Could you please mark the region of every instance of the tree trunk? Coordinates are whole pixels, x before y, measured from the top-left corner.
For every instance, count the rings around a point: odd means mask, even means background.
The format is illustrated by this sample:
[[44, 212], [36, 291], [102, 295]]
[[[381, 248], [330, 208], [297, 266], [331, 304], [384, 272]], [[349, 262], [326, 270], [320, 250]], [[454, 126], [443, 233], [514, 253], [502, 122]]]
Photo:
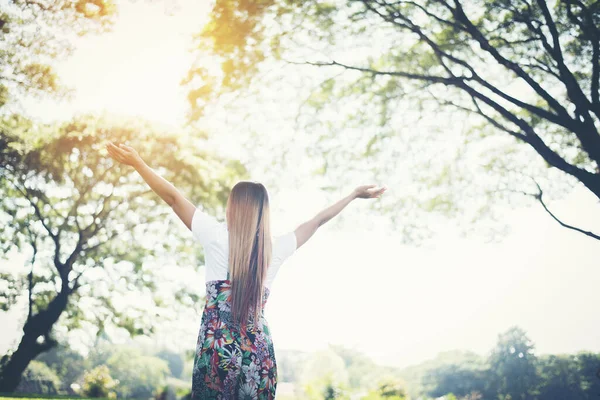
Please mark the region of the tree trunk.
[[[49, 335], [52, 328], [66, 307], [68, 298], [70, 292], [68, 287], [64, 287], [49, 304], [47, 308], [33, 316], [26, 322], [23, 328], [23, 336], [16, 351], [11, 355], [9, 359], [4, 365], [0, 374], [0, 393], [9, 393], [14, 392], [19, 384], [22, 375], [25, 370], [31, 361], [35, 359], [38, 355], [50, 349], [56, 345], [55, 341], [51, 339]], [[41, 344], [37, 341], [41, 336], [44, 340]]]
[[600, 174], [586, 174], [586, 176], [584, 176], [578, 177], [583, 184], [593, 193], [600, 199]]
[[9, 360], [3, 369], [0, 378], [0, 393], [10, 393], [15, 391], [20, 382], [21, 376], [31, 361], [44, 351], [45, 351], [52, 347], [44, 344], [41, 345], [37, 343], [37, 338], [40, 337], [30, 333], [28, 334], [24, 334], [20, 343], [16, 351], [11, 355]]

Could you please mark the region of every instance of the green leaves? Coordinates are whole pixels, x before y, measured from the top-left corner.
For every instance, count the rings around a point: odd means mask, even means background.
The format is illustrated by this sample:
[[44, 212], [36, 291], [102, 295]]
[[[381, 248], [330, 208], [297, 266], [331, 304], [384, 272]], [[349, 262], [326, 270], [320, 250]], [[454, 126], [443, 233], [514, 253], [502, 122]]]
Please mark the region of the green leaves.
[[[321, 161], [322, 165], [310, 168], [341, 186], [351, 173], [386, 177], [390, 185], [411, 188], [382, 207], [390, 216], [429, 231], [422, 221], [430, 220], [430, 212], [451, 218], [464, 217], [461, 229], [474, 232], [483, 215], [472, 210], [485, 210], [491, 226], [503, 223], [495, 213], [506, 200], [505, 190], [523, 187], [522, 179], [480, 167], [500, 158], [504, 167], [536, 177], [560, 196], [573, 179], [585, 184], [596, 196], [600, 195], [598, 168], [600, 161], [600, 101], [598, 97], [600, 61], [593, 49], [598, 8], [591, 3], [556, 2], [551, 10], [544, 9], [545, 2], [496, 0], [476, 2], [405, 1], [391, 2], [361, 1], [307, 1], [279, 0], [245, 14], [245, 1], [218, 1], [203, 36], [211, 45], [199, 48], [199, 54], [214, 56], [223, 67], [216, 72], [207, 67], [200, 76], [194, 64], [189, 74], [207, 82], [202, 88], [202, 109], [218, 102], [221, 97], [244, 94], [252, 97], [237, 110], [260, 119], [268, 119], [279, 97], [288, 104], [296, 93], [299, 101], [285, 107], [286, 113], [298, 112], [282, 125], [301, 133], [307, 156]], [[249, 108], [247, 104], [266, 97], [264, 114], [261, 107]], [[525, 202], [513, 195], [512, 203]], [[492, 229], [485, 236], [498, 237]], [[437, 161], [436, 167], [430, 167], [429, 160]], [[449, 169], [452, 176], [442, 174]]]
[[[0, 245], [18, 252], [33, 255], [26, 259], [27, 268], [14, 264], [4, 275], [0, 305], [5, 311], [16, 305], [18, 300], [31, 298], [33, 314], [44, 314], [48, 305], [62, 289], [71, 297], [58, 323], [69, 329], [89, 328], [89, 322], [99, 327], [111, 326], [124, 328], [132, 335], [150, 334], [157, 322], [157, 316], [165, 310], [175, 310], [174, 300], [184, 307], [193, 307], [201, 298], [191, 294], [172, 300], [158, 294], [169, 281], [161, 269], [164, 264], [197, 265], [197, 248], [189, 245], [190, 233], [173, 215], [172, 210], [154, 195], [132, 168], [115, 164], [106, 154], [104, 143], [109, 140], [134, 146], [150, 166], [159, 170], [193, 202], [213, 211], [222, 212], [230, 185], [246, 170], [238, 163], [220, 159], [206, 152], [200, 153], [191, 143], [192, 137], [165, 132], [140, 120], [112, 120], [83, 117], [62, 124], [40, 127], [49, 134], [38, 136], [33, 130], [34, 125], [25, 120], [14, 119], [12, 129], [0, 135], [0, 218], [9, 227], [0, 231]], [[141, 302], [138, 306], [131, 306], [133, 292], [137, 294]], [[30, 290], [26, 274], [33, 270]]]
[[0, 24], [4, 46], [0, 56], [1, 81], [0, 90], [0, 107], [7, 105], [19, 105], [25, 96], [50, 97], [60, 98], [69, 92], [61, 86], [54, 69], [54, 60], [63, 58], [73, 50], [73, 36], [95, 32], [101, 32], [111, 27], [116, 13], [116, 4], [111, 0], [58, 0], [50, 2], [14, 1], [3, 4], [0, 13]]

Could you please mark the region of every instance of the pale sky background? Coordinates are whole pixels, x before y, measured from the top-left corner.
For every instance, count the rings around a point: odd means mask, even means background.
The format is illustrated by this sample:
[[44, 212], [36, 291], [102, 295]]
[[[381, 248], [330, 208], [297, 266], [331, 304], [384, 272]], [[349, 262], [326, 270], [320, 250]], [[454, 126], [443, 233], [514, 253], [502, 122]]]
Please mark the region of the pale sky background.
[[[460, 239], [450, 224], [436, 243], [422, 248], [402, 245], [399, 234], [389, 231], [376, 218], [367, 230], [360, 224], [346, 223], [343, 232], [334, 223], [323, 226], [316, 235], [284, 264], [274, 284], [266, 312], [277, 349], [313, 350], [326, 347], [328, 343], [350, 346], [365, 353], [378, 363], [404, 367], [431, 358], [441, 351], [464, 348], [485, 354], [495, 344], [498, 334], [515, 325], [523, 327], [536, 345], [538, 353], [568, 353], [583, 350], [600, 352], [600, 319], [597, 306], [600, 283], [599, 242], [562, 228], [545, 213], [539, 204], [505, 214], [512, 231], [500, 244], [487, 244], [471, 239]], [[187, 90], [178, 85], [193, 59], [188, 53], [192, 35], [206, 22], [209, 3], [180, 0], [180, 7], [165, 11], [165, 3], [123, 2], [118, 22], [110, 34], [82, 39], [74, 56], [58, 66], [64, 83], [77, 89], [73, 103], [29, 102], [27, 109], [45, 119], [63, 119], [79, 112], [106, 112], [135, 115], [176, 127], [184, 121]], [[297, 186], [300, 171], [290, 168], [281, 172], [281, 179], [272, 200], [274, 233], [292, 229], [327, 205], [326, 196], [315, 189], [313, 181]], [[600, 205], [588, 191], [579, 188], [563, 200], [551, 203], [553, 211], [567, 221], [600, 233]], [[218, 150], [233, 155], [239, 150], [227, 132], [211, 132]], [[193, 348], [200, 315], [175, 339]], [[367, 204], [357, 200], [343, 213], [347, 220], [362, 218]], [[253, 179], [260, 180], [266, 171], [252, 171]], [[390, 187], [385, 196], [393, 196], [402, 188]], [[280, 133], [266, 127], [264, 134], [276, 136]]]

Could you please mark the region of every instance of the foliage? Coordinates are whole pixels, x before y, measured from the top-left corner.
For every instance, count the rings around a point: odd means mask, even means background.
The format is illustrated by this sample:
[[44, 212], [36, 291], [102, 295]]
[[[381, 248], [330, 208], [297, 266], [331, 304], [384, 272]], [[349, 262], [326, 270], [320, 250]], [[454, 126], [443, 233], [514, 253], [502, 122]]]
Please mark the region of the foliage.
[[370, 387], [381, 375], [381, 370], [377, 367], [373, 361], [363, 354], [351, 349], [340, 346], [331, 345], [330, 349], [342, 359], [348, 374], [348, 386], [356, 389]]
[[83, 395], [93, 398], [116, 398], [116, 393], [112, 390], [118, 385], [118, 381], [116, 381], [111, 377], [109, 369], [106, 365], [101, 365], [84, 374], [83, 383]]
[[[183, 265], [197, 265], [199, 254], [192, 246], [180, 222], [131, 168], [116, 164], [105, 154], [104, 143], [108, 140], [127, 142], [136, 147], [152, 167], [157, 169], [197, 204], [222, 214], [230, 188], [246, 171], [238, 162], [219, 159], [191, 144], [200, 137], [169, 134], [139, 120], [115, 121], [86, 117], [57, 125], [41, 126], [20, 117], [14, 116], [0, 120], [0, 218], [7, 226], [0, 234], [0, 247], [5, 257], [17, 252], [28, 254], [30, 261], [26, 268], [12, 268], [1, 275], [7, 288], [0, 293], [0, 307], [6, 311], [22, 299], [27, 305], [23, 339], [20, 346], [9, 358], [0, 381], [13, 382], [17, 378], [4, 375], [12, 369], [12, 357], [33, 358], [57, 344], [52, 332], [55, 322], [71, 331], [91, 322], [102, 332], [104, 325], [122, 327], [132, 335], [151, 334], [157, 317], [169, 318], [182, 308], [192, 307], [200, 300], [195, 287], [179, 286], [175, 298], [156, 294], [158, 281], [164, 286], [170, 281], [162, 269], [150, 268], [150, 262], [179, 262]], [[133, 293], [139, 293], [137, 306], [130, 306], [124, 300]]]
[[570, 399], [584, 399], [597, 397], [600, 393], [600, 355], [596, 354], [581, 353], [576, 355], [548, 355], [540, 358], [538, 368], [541, 379], [541, 384], [539, 390], [539, 398], [547, 400]]
[[3, 50], [0, 54], [0, 109], [7, 103], [18, 106], [24, 94], [40, 96], [45, 95], [61, 96], [67, 93], [61, 86], [53, 65], [55, 60], [63, 58], [73, 51], [73, 38], [90, 33], [98, 33], [110, 29], [114, 20], [116, 8], [115, 2], [108, 0], [62, 0], [48, 1], [17, 0], [0, 3], [0, 28], [3, 44]]
[[68, 387], [80, 377], [85, 368], [85, 361], [82, 355], [71, 349], [65, 345], [61, 344], [38, 356], [36, 360], [44, 363], [50, 367], [60, 378], [63, 387]]
[[[499, 335], [497, 343], [486, 358], [473, 353], [456, 351], [441, 353], [434, 359], [419, 365], [401, 370], [384, 368], [375, 364], [361, 353], [341, 346], [330, 346], [329, 350], [308, 354], [292, 351], [294, 360], [299, 361], [286, 367], [292, 375], [302, 377], [302, 380], [285, 380], [295, 383], [299, 389], [300, 398], [320, 400], [325, 398], [336, 399], [363, 398], [371, 400], [395, 399], [438, 398], [465, 400], [504, 399], [512, 398], [594, 400], [600, 392], [600, 354], [583, 352], [569, 355], [544, 355], [532, 357], [523, 365], [534, 363], [534, 375], [524, 379], [515, 379], [514, 371], [531, 371], [521, 364], [524, 357], [520, 357], [517, 349], [535, 355], [534, 347], [524, 331], [516, 326]], [[128, 393], [139, 393], [142, 397], [153, 395], [157, 398], [181, 397], [190, 392], [190, 381], [170, 377], [167, 362], [157, 357], [145, 355], [143, 348], [112, 344], [101, 340], [87, 356], [85, 370], [101, 371], [107, 368], [102, 374], [89, 373], [85, 376], [109, 376], [122, 382], [111, 390], [121, 397]], [[351, 385], [344, 381], [344, 376], [349, 376], [355, 362], [357, 368], [367, 364], [372, 365], [371, 381], [360, 385]], [[66, 355], [57, 354], [57, 359], [69, 359]], [[307, 370], [318, 368], [315, 374], [308, 374]]]
[[409, 398], [404, 388], [404, 383], [398, 380], [393, 378], [388, 378], [380, 381], [376, 390], [371, 390], [364, 399], [369, 400], [408, 400]]
[[[536, 200], [551, 214], [544, 199], [560, 196], [576, 184], [582, 184], [600, 199], [600, 54], [599, 35], [600, 9], [597, 2], [562, 0], [556, 2], [491, 0], [476, 2], [440, 0], [399, 1], [359, 0], [310, 1], [274, 0], [255, 2], [222, 0], [215, 3], [209, 24], [198, 34], [198, 62], [190, 68], [186, 81], [194, 119], [202, 116], [206, 109], [228, 94], [245, 88], [253, 101], [259, 101], [271, 88], [278, 95], [264, 101], [274, 102], [291, 89], [300, 100], [295, 125], [304, 129], [303, 140], [310, 140], [309, 155], [324, 161], [314, 174], [328, 174], [333, 182], [342, 183], [350, 168], [386, 177], [388, 185], [402, 187], [403, 194], [386, 206], [395, 222], [401, 221], [406, 240], [418, 240], [431, 233], [431, 217], [460, 217], [468, 223], [490, 217], [500, 221], [502, 217], [493, 205]], [[564, 226], [598, 240], [600, 235], [567, 224], [554, 215]], [[210, 69], [207, 54], [222, 68]], [[294, 78], [297, 86], [285, 85]]]
[[300, 351], [286, 350], [282, 350], [277, 353], [277, 357], [278, 379], [283, 382], [295, 382], [300, 380], [301, 367], [307, 356], [304, 352]]
[[32, 361], [24, 372], [21, 380], [15, 392], [22, 393], [39, 394], [50, 395], [57, 394], [60, 387], [60, 379], [54, 371], [44, 363], [37, 361]]
[[179, 400], [180, 399], [186, 396], [191, 390], [191, 379], [181, 379], [170, 377], [167, 380], [167, 385], [169, 388], [167, 394], [171, 395], [173, 391], [175, 395]]
[[[173, 356], [177, 354], [169, 351], [161, 351], [155, 356], [145, 354], [147, 350], [145, 346], [117, 345], [104, 340], [99, 340], [89, 354], [86, 360], [87, 369], [105, 365], [109, 368], [111, 375], [120, 382], [116, 391], [120, 396], [124, 393], [139, 393], [152, 394], [158, 397], [163, 396], [169, 397], [174, 393], [180, 398], [190, 391], [191, 376], [185, 379], [172, 378], [167, 359], [161, 358], [158, 354]], [[122, 367], [119, 360], [126, 360]], [[140, 364], [135, 367], [130, 367], [135, 364]], [[186, 366], [190, 363], [186, 362]]]
[[491, 373], [490, 375], [492, 388], [495, 392], [504, 397], [509, 396], [513, 399], [533, 399], [536, 394], [536, 390], [538, 383], [538, 378], [536, 368], [537, 359], [534, 352], [534, 345], [521, 328], [514, 327], [500, 335], [496, 347], [493, 349], [489, 360]]
[[397, 374], [405, 380], [408, 394], [412, 397], [418, 397], [424, 394], [431, 396], [453, 392], [457, 388], [447, 385], [453, 380], [444, 376], [444, 371], [450, 372], [458, 368], [468, 370], [487, 370], [487, 360], [478, 354], [470, 351], [463, 351], [456, 350], [439, 353], [435, 358], [416, 365], [410, 366], [403, 369]]
[[448, 393], [452, 393], [458, 396], [465, 396], [475, 390], [481, 391], [485, 388], [486, 380], [485, 370], [475, 369], [468, 365], [460, 364], [449, 364], [440, 366], [435, 369], [429, 371], [425, 377], [425, 381], [424, 385], [432, 387], [429, 392], [431, 396], [438, 397]]
[[154, 398], [157, 400], [177, 400], [177, 395], [174, 388], [170, 385], [166, 385], [158, 391]]
[[181, 378], [183, 372], [184, 366], [184, 362], [183, 357], [179, 354], [175, 352], [167, 350], [162, 350], [155, 355], [161, 359], [167, 361], [171, 375], [176, 378]]
[[316, 392], [321, 392], [329, 390], [334, 390], [330, 387], [339, 388], [348, 384], [348, 374], [342, 358], [335, 352], [331, 349], [316, 351], [303, 363], [299, 382], [302, 384], [311, 384]]
[[[146, 355], [141, 348], [128, 345], [115, 345], [101, 340], [89, 354], [87, 359], [88, 369], [105, 365], [110, 372], [111, 377], [118, 381], [118, 385], [114, 390], [118, 397], [148, 398], [160, 394], [166, 383], [170, 373], [167, 361], [152, 355]], [[170, 382], [179, 386], [181, 382]]]
[[310, 382], [303, 384], [303, 389], [307, 399], [312, 400], [332, 400], [336, 399], [343, 400], [348, 400], [349, 398], [347, 394], [348, 388], [335, 377], [334, 377], [332, 373], [328, 373], [318, 378], [313, 378]]
[[131, 398], [148, 398], [154, 396], [164, 385], [169, 374], [169, 369], [167, 363], [163, 360], [153, 356], [149, 356], [142, 354], [139, 350], [131, 348], [121, 348], [110, 356], [106, 363], [110, 370], [112, 375], [120, 382], [116, 390], [118, 397]]
[[430, 364], [423, 380], [423, 389], [426, 396], [439, 397], [450, 394], [462, 399], [469, 400], [493, 398], [504, 399], [561, 399], [586, 400], [595, 398], [600, 392], [600, 355], [583, 352], [575, 355], [548, 355], [539, 357], [535, 356], [534, 345], [523, 330], [517, 327], [513, 327], [498, 336], [498, 341], [484, 365], [465, 360], [435, 365]]

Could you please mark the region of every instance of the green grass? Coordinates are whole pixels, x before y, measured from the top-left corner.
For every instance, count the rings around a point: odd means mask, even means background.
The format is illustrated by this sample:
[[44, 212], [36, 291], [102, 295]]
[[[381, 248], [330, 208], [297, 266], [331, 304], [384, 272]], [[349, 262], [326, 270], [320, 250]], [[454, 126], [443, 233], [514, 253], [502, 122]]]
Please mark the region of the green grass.
[[[26, 395], [15, 395], [11, 397], [0, 397], [0, 400], [28, 399], [31, 400], [62, 400], [66, 399], [89, 400], [104, 400], [99, 398], [92, 398], [94, 399], [89, 398], [68, 396], [61, 396], [57, 395], [51, 396], [35, 395], [35, 397], [29, 397]], [[296, 400], [296, 398], [287, 396], [278, 396], [276, 400]]]
[[[28, 399], [31, 400], [51, 400], [55, 399], [56, 400], [72, 399], [83, 400], [93, 400], [88, 398], [71, 396], [50, 395], [46, 396], [42, 395], [24, 395], [26, 394], [20, 395], [16, 394], [9, 397], [0, 397], [0, 400]], [[94, 400], [103, 400], [101, 399], [92, 399]]]
[[[9, 396], [0, 396], [0, 400], [13, 400], [17, 399], [40, 400], [63, 400], [67, 399], [88, 400], [115, 400], [113, 399], [90, 398], [71, 396], [50, 395], [46, 396], [42, 395], [36, 395], [16, 394]], [[297, 398], [292, 396], [277, 396], [277, 400], [297, 400]]]

